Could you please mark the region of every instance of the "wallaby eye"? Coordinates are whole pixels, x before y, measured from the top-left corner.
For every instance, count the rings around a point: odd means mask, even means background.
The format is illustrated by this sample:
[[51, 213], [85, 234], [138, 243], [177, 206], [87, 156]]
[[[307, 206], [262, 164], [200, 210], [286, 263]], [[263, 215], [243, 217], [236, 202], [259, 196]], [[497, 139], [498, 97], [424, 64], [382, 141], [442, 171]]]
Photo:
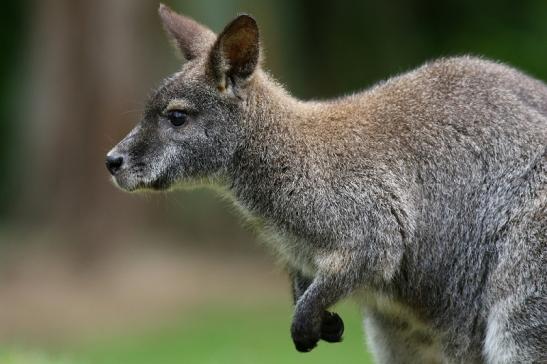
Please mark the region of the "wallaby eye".
[[166, 117], [168, 118], [172, 125], [177, 127], [182, 125], [186, 122], [188, 118], [188, 114], [185, 112], [181, 110], [170, 110], [166, 113]]

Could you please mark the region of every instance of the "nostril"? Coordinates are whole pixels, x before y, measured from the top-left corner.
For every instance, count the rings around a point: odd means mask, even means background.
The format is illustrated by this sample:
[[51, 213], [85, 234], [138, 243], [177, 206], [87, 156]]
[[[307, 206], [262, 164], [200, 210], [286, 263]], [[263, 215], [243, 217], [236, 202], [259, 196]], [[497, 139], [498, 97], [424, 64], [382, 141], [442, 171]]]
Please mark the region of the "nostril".
[[123, 163], [123, 157], [122, 157], [118, 155], [107, 155], [106, 160], [106, 166], [110, 173], [113, 175], [120, 169]]

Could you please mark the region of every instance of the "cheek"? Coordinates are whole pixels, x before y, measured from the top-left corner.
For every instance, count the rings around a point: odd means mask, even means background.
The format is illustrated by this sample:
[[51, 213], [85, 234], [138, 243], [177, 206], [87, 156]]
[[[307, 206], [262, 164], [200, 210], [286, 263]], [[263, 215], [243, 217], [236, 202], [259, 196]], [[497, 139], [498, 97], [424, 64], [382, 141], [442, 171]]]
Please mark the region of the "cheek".
[[213, 144], [206, 129], [202, 125], [195, 123], [190, 123], [188, 124], [164, 134], [166, 147], [174, 149], [174, 153], [180, 155], [194, 155], [208, 149], [209, 145]]

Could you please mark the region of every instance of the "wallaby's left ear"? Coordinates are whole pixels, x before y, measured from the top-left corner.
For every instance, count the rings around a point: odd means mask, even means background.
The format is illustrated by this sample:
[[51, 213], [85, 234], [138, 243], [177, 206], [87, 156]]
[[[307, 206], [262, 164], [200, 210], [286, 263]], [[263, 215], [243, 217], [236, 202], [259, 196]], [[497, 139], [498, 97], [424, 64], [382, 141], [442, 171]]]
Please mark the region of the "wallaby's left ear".
[[252, 75], [256, 68], [259, 62], [260, 47], [259, 42], [259, 30], [256, 22], [250, 15], [240, 15], [225, 27], [223, 31], [218, 37], [212, 49], [211, 56], [211, 66], [220, 90], [230, 86], [238, 86]]

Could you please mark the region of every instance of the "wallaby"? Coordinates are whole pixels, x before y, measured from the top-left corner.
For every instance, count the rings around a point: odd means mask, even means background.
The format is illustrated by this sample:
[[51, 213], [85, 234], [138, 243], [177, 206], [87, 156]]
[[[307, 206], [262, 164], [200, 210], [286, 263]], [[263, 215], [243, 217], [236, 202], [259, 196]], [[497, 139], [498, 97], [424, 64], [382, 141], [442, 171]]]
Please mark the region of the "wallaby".
[[547, 363], [547, 85], [503, 64], [467, 56], [436, 60], [350, 96], [322, 102], [296, 100], [262, 69], [259, 30], [253, 17], [238, 15], [219, 35], [200, 24], [161, 5], [159, 11], [166, 30], [187, 60], [181, 71], [168, 78], [149, 98], [142, 121], [107, 155], [107, 166], [116, 184], [125, 191], [164, 190], [197, 183], [219, 187], [251, 219], [255, 220], [285, 264], [294, 282], [295, 313], [290, 332], [297, 350], [305, 352], [314, 348], [320, 339], [334, 343], [342, 339], [343, 323], [338, 315], [326, 311], [341, 299], [352, 296], [363, 306], [366, 333], [377, 363]]

